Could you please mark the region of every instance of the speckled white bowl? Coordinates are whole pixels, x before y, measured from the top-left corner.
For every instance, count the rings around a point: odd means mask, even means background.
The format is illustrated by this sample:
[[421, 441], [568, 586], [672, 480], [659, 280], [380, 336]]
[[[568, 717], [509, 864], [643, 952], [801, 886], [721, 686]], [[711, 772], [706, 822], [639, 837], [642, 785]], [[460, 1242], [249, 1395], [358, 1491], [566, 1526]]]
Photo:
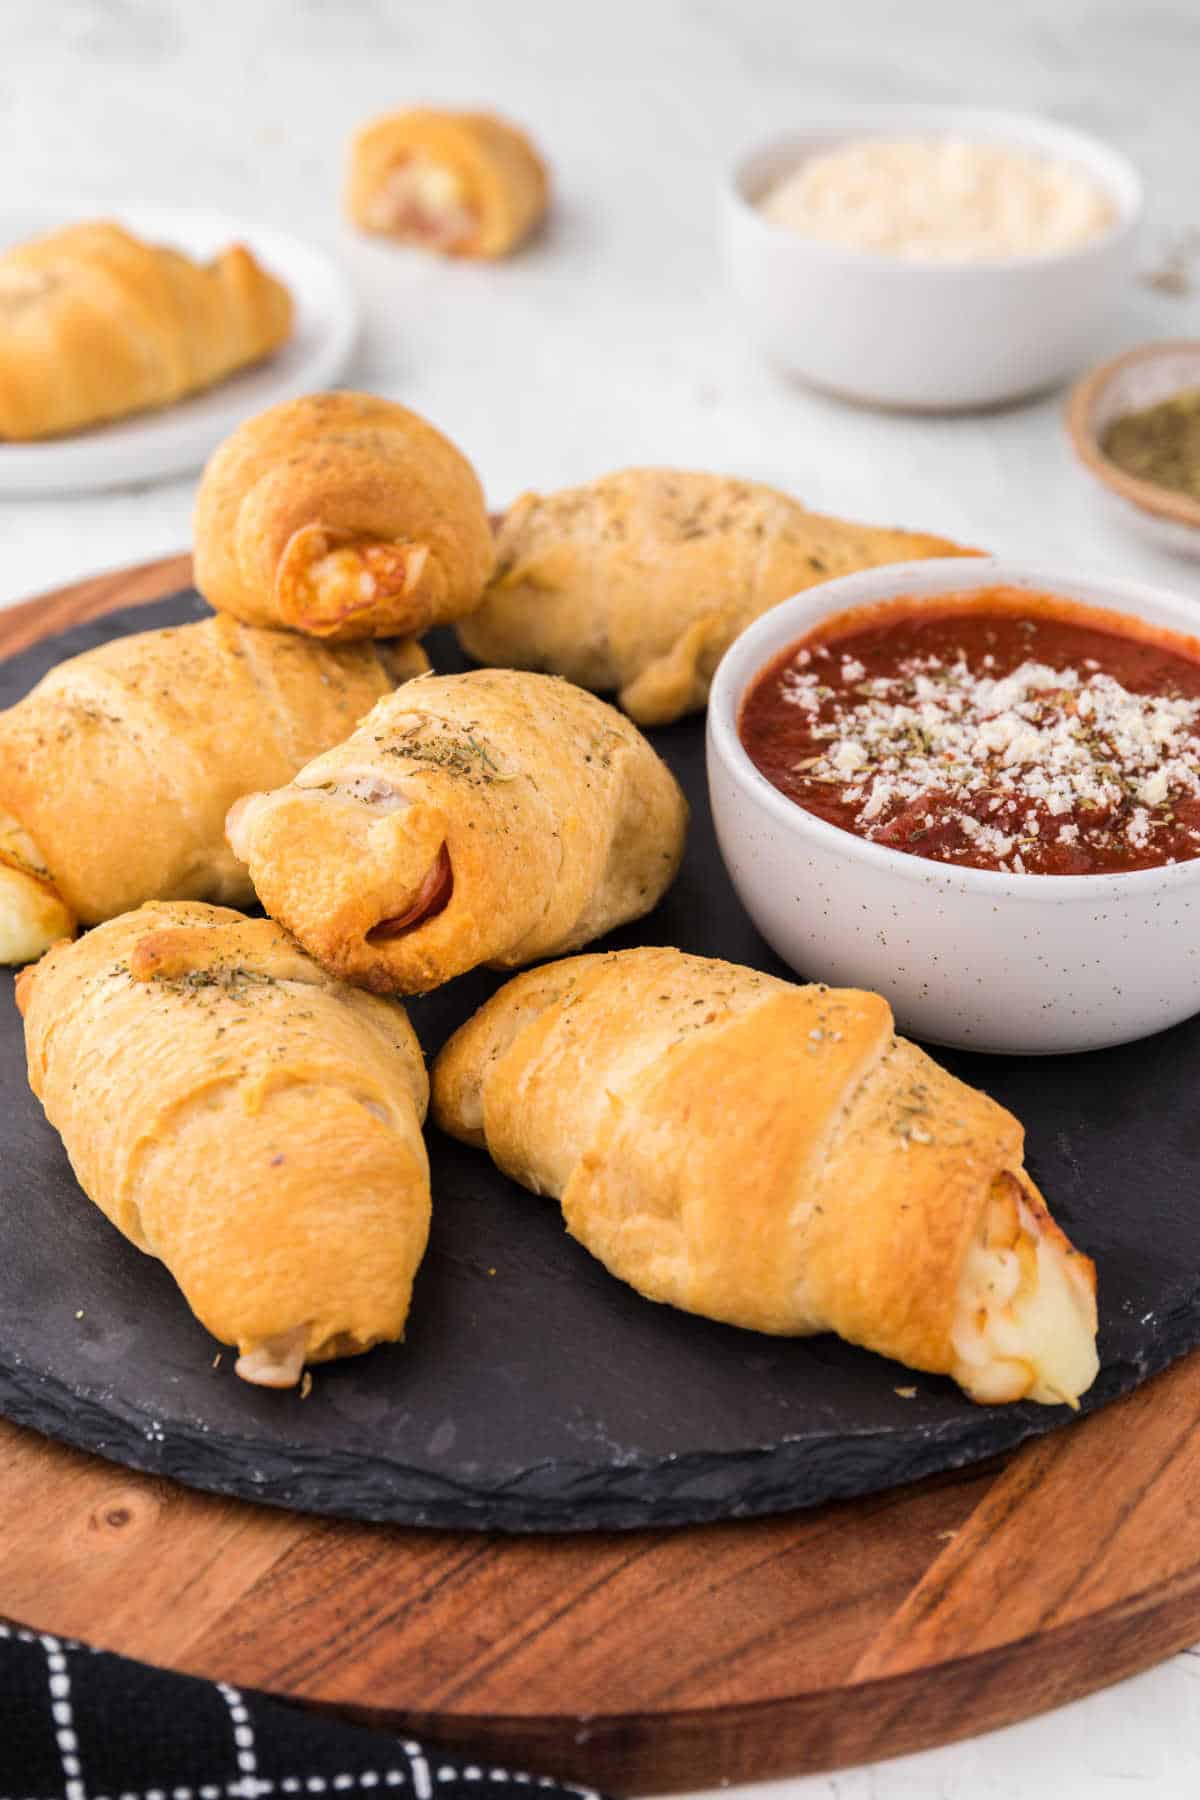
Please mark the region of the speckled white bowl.
[[1143, 585], [988, 558], [913, 562], [847, 576], [787, 600], [757, 620], [730, 647], [715, 676], [708, 711], [708, 780], [718, 843], [736, 890], [760, 931], [781, 957], [804, 978], [877, 990], [890, 1000], [902, 1030], [930, 1041], [995, 1053], [1046, 1054], [1097, 1049], [1145, 1036], [1200, 1011], [1200, 860], [1127, 874], [1077, 877], [1009, 874], [946, 866], [866, 841], [812, 816], [773, 787], [752, 763], [737, 734], [741, 700], [761, 668], [826, 617], [860, 605], [911, 595], [917, 599], [1001, 584], [1052, 593], [1194, 636], [1199, 622], [1194, 603]]
[[[729, 279], [744, 326], [771, 361], [814, 385], [867, 402], [914, 410], [983, 407], [1035, 393], [1058, 383], [1083, 364], [1132, 276], [1143, 198], [1140, 178], [1126, 157], [1098, 139], [1046, 119], [986, 109], [922, 106], [875, 106], [805, 120], [793, 132], [772, 138], [739, 160], [726, 178], [722, 198], [722, 237]], [[1107, 232], [1072, 250], [978, 262], [909, 261], [805, 236], [764, 217], [758, 206], [766, 192], [807, 158], [848, 140], [874, 136], [924, 136], [944, 134], [1003, 144], [1063, 162], [1087, 173], [1113, 200], [1116, 218]]]

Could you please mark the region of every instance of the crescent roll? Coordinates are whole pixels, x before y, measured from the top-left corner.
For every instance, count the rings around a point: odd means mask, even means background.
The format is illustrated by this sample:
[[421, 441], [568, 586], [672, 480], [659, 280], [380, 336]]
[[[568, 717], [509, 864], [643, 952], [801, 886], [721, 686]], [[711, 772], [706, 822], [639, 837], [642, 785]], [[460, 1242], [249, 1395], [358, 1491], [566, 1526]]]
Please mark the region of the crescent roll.
[[478, 603], [494, 560], [493, 538], [481, 487], [472, 467], [450, 441], [415, 412], [374, 396], [347, 392], [315, 395], [281, 404], [247, 421], [217, 449], [203, 473], [194, 519], [195, 580], [210, 605], [254, 625], [285, 627], [317, 637], [343, 639], [416, 634], [458, 616]]
[[31, 961], [56, 939], [153, 899], [209, 898], [247, 905], [254, 891], [224, 838], [224, 818], [234, 800], [248, 790], [284, 781], [313, 754], [344, 736], [379, 697], [429, 665], [416, 644], [327, 646], [215, 617], [197, 623], [118, 638], [57, 665], [21, 702], [0, 714], [0, 961]]
[[616, 690], [620, 705], [643, 727], [664, 724], [705, 706], [715, 666], [738, 632], [770, 606], [806, 588], [858, 569], [917, 558], [971, 553], [939, 537], [848, 523], [810, 512], [796, 500], [767, 486], [713, 474], [663, 469], [630, 469], [551, 495], [526, 494], [509, 509], [499, 532], [494, 573], [481, 606], [456, 628], [464, 650], [480, 663], [546, 670], [601, 692]]
[[493, 259], [506, 255], [533, 232], [546, 210], [549, 184], [545, 164], [526, 135], [505, 121], [487, 113], [415, 108], [377, 118], [359, 130], [351, 142], [345, 209], [360, 230], [452, 256]]
[[481, 963], [508, 968], [582, 945], [650, 910], [673, 880], [682, 854], [688, 808], [675, 779], [634, 726], [599, 699], [552, 677], [492, 670], [418, 680], [378, 703], [353, 737], [302, 768], [286, 788], [247, 796], [233, 807], [228, 822], [229, 843], [246, 864], [262, 905], [327, 969], [376, 991], [424, 992]]
[[0, 255], [0, 439], [26, 440], [66, 433], [142, 410], [167, 405], [267, 356], [289, 337], [293, 306], [286, 287], [270, 276], [244, 246], [234, 245], [209, 262], [197, 262], [178, 251], [147, 243], [112, 222], [82, 223], [17, 246]]
[[511, 980], [448, 1042], [433, 1071], [433, 1118], [447, 1132], [488, 1150], [499, 1167], [526, 1187], [559, 1198], [568, 1230], [612, 1272], [651, 1299], [756, 1331], [799, 1336], [826, 1330], [918, 1369], [951, 1375], [975, 1401], [1076, 1402], [1097, 1374], [1095, 1268], [1058, 1229], [1022, 1163], [1023, 1128], [1004, 1108], [955, 1079], [894, 1031], [889, 1005], [875, 993], [795, 985], [740, 967], [663, 947], [559, 961]]
[[270, 922], [199, 904], [151, 905], [102, 925], [75, 944], [60, 945], [18, 979], [31, 1086], [61, 1137], [83, 1190], [133, 1245], [164, 1262], [199, 1321], [220, 1340], [238, 1347], [237, 1374], [263, 1386], [291, 1386], [308, 1363], [349, 1355], [403, 1335], [414, 1276], [426, 1246], [430, 1211], [429, 1171], [422, 1133], [428, 1088], [421, 1051], [402, 1006], [334, 983]]

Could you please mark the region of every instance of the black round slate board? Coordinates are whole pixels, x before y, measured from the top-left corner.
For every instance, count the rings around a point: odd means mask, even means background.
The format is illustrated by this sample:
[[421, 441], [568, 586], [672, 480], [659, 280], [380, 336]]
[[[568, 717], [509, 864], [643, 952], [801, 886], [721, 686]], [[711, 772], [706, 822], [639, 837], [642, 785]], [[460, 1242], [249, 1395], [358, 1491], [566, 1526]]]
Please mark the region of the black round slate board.
[[[432, 1241], [417, 1281], [406, 1344], [317, 1369], [308, 1398], [248, 1388], [188, 1310], [163, 1267], [130, 1246], [79, 1192], [61, 1145], [26, 1086], [21, 1023], [11, 1002], [0, 1007], [0, 1412], [64, 1442], [195, 1486], [315, 1513], [443, 1527], [518, 1531], [623, 1528], [749, 1517], [871, 1492], [993, 1455], [1070, 1418], [1065, 1408], [973, 1406], [949, 1381], [916, 1374], [830, 1338], [783, 1341], [702, 1321], [641, 1300], [565, 1235], [557, 1206], [516, 1188], [481, 1155], [430, 1131], [434, 1202]], [[1067, 1232], [1098, 1261], [1103, 1369], [1084, 1410], [1109, 1402], [1200, 1341], [1200, 1113], [1194, 1098], [1200, 1019], [1123, 1049], [1064, 1059], [1001, 1059], [936, 1052], [955, 1072], [1006, 1103], [1028, 1126], [1028, 1164]], [[687, 791], [694, 813], [686, 860], [676, 886], [651, 917], [605, 940], [607, 948], [659, 941], [785, 973], [745, 916], [725, 875], [710, 829], [700, 719], [653, 734]], [[54, 662], [115, 635], [204, 616], [198, 596], [185, 594], [88, 623], [0, 664], [0, 705], [19, 699]], [[481, 971], [410, 1005], [428, 1055], [502, 981], [502, 976]], [[466, 667], [445, 632], [428, 644], [439, 670]]]

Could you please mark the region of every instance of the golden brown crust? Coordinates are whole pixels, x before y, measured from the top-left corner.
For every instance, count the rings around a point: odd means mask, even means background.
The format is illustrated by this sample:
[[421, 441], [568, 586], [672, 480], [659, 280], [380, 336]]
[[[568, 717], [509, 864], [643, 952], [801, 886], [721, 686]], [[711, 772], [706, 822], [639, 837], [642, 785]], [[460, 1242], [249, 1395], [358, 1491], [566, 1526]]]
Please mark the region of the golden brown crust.
[[114, 223], [98, 222], [76, 225], [10, 249], [0, 256], [0, 439], [33, 439], [74, 431], [99, 422], [170, 403], [272, 353], [290, 334], [293, 308], [286, 288], [269, 275], [243, 245], [233, 245], [210, 263], [199, 263], [174, 250], [146, 243]]
[[196, 1315], [219, 1338], [268, 1368], [276, 1346], [295, 1342], [297, 1361], [318, 1361], [402, 1336], [414, 1275], [425, 1246], [429, 1214], [428, 1168], [421, 1131], [428, 1089], [420, 1050], [402, 1007], [339, 986], [296, 950], [270, 921], [250, 921], [224, 908], [154, 904], [101, 926], [76, 943], [57, 947], [21, 979], [30, 1083], [61, 1135], [84, 1191], [131, 1241], [166, 1264]]
[[704, 706], [715, 667], [737, 633], [767, 608], [799, 591], [854, 570], [913, 558], [973, 554], [940, 537], [849, 523], [807, 511], [796, 499], [763, 485], [712, 474], [666, 469], [630, 469], [549, 496], [525, 495], [511, 507], [500, 528], [494, 572], [482, 605], [456, 628], [465, 651], [482, 663], [549, 670], [597, 691], [617, 691], [620, 704], [643, 726], [663, 724]]
[[360, 128], [351, 142], [345, 200], [347, 214], [361, 230], [460, 257], [495, 258], [510, 253], [536, 229], [548, 207], [549, 181], [546, 165], [526, 134], [491, 113], [413, 108], [379, 117]]
[[0, 805], [32, 839], [52, 888], [79, 921], [90, 925], [152, 899], [201, 898], [248, 903], [253, 889], [224, 839], [224, 818], [236, 797], [249, 790], [285, 781], [308, 758], [346, 734], [377, 699], [391, 690], [398, 673], [428, 666], [417, 646], [325, 646], [217, 618], [113, 640], [56, 666], [24, 700], [0, 715]]
[[205, 470], [197, 500], [194, 525], [196, 583], [212, 606], [250, 623], [288, 628], [330, 640], [413, 635], [458, 616], [478, 604], [495, 552], [483, 494], [474, 470], [452, 443], [418, 414], [371, 395], [344, 392], [315, 395], [279, 405], [248, 421], [218, 448]]
[[921, 1369], [947, 1373], [956, 1363], [951, 1337], [964, 1258], [984, 1222], [995, 1177], [1021, 1171], [1023, 1129], [1006, 1110], [953, 1078], [895, 1032], [889, 1007], [874, 993], [792, 985], [744, 968], [659, 948], [563, 961], [513, 979], [448, 1042], [433, 1070], [433, 1116], [441, 1128], [488, 1149], [500, 1167], [526, 1186], [560, 1197], [568, 1229], [612, 1271], [651, 1298], [758, 1331], [801, 1335], [826, 1329]]
[[353, 737], [305, 767], [287, 787], [241, 800], [229, 815], [230, 842], [245, 861], [261, 902], [322, 964], [348, 980], [382, 991], [423, 992], [484, 961], [507, 968], [579, 946], [652, 908], [675, 876], [683, 846], [687, 806], [672, 775], [629, 721], [597, 698], [556, 679], [500, 669], [417, 681], [377, 705]]

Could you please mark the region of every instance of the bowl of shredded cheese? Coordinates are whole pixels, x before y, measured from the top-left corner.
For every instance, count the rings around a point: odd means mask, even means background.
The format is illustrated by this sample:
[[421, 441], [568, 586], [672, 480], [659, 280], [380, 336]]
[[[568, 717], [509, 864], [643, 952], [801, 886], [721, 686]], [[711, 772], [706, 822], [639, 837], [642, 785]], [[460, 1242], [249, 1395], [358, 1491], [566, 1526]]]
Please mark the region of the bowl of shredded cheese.
[[814, 123], [762, 145], [736, 163], [725, 192], [724, 243], [732, 290], [748, 331], [773, 362], [814, 385], [877, 404], [914, 409], [970, 408], [996, 404], [1047, 389], [1069, 376], [1086, 358], [1130, 279], [1143, 194], [1135, 169], [1118, 151], [1077, 131], [1040, 119], [972, 109], [899, 107]]

